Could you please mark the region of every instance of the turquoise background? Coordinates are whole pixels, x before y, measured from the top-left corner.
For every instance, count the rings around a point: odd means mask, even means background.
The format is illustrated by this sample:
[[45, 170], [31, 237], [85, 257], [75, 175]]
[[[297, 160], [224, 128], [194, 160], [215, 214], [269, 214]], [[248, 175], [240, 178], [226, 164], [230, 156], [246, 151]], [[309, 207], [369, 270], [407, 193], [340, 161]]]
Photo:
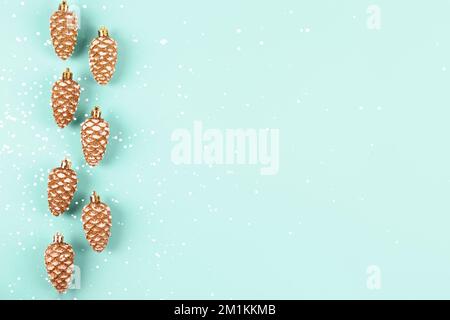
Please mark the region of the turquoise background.
[[[445, 0], [428, 1], [300, 0], [284, 1], [129, 1], [125, 0], [71, 1], [81, 9], [80, 39], [74, 56], [66, 63], [57, 58], [49, 41], [49, 18], [60, 2], [46, 0], [0, 1], [0, 109], [0, 299], [201, 299], [404, 298], [449, 298], [450, 276], [450, 149], [448, 145], [450, 109], [450, 2]], [[171, 160], [171, 133], [178, 128], [191, 128], [196, 119], [209, 128], [274, 128], [280, 130], [280, 170], [277, 176], [261, 176], [256, 166], [175, 166]], [[58, 230], [76, 250], [76, 263], [81, 269], [81, 288], [60, 297], [47, 282], [43, 259], [44, 250]], [[79, 214], [94, 188], [112, 208], [114, 227], [108, 251], [99, 255], [92, 252], [84, 238]], [[106, 159], [99, 168], [91, 169], [85, 165], [80, 147], [79, 126], [89, 111], [97, 104], [103, 108], [103, 116], [111, 123], [112, 135]], [[81, 181], [71, 211], [58, 219], [49, 214], [47, 206], [47, 175], [66, 155], [72, 159]], [[101, 25], [106, 25], [119, 44], [119, 62], [114, 80], [105, 88], [95, 84], [89, 71], [87, 46]], [[51, 86], [68, 65], [83, 88], [76, 123], [61, 131], [54, 123], [49, 105]], [[381, 9], [381, 30], [367, 28], [367, 8], [374, 3]], [[366, 269], [373, 264], [381, 269], [381, 289], [369, 290]]]

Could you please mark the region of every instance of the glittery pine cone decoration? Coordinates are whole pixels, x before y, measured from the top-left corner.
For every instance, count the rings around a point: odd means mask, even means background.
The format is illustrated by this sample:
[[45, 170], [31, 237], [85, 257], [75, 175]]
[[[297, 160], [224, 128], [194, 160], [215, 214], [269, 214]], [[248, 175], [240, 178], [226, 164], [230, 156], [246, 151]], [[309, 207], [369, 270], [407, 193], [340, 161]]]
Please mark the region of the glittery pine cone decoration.
[[53, 113], [55, 120], [57, 124], [60, 128], [64, 128], [72, 122], [77, 108], [80, 96], [80, 86], [77, 82], [73, 80], [73, 75], [70, 70], [71, 69], [67, 69], [63, 74], [62, 79], [57, 81], [54, 85], [52, 91], [52, 103]]
[[61, 165], [61, 167], [53, 169], [49, 175], [48, 184], [48, 200], [49, 206], [51, 213], [55, 216], [59, 216], [68, 210], [69, 206], [73, 199], [75, 193], [77, 189], [77, 185], [78, 181], [76, 172], [71, 168], [71, 164], [69, 160], [64, 160]]
[[99, 35], [91, 44], [89, 53], [90, 63], [90, 69], [96, 81], [101, 85], [105, 85], [109, 83], [112, 78], [115, 71], [117, 60], [118, 53], [117, 50], [117, 44], [115, 40], [110, 37], [107, 28], [101, 28], [98, 33]]
[[45, 263], [49, 279], [52, 284], [59, 293], [65, 293], [69, 288], [71, 282], [74, 266], [74, 256], [75, 256], [73, 248], [68, 244], [64, 243], [63, 235], [59, 234], [54, 235], [53, 243], [47, 249], [45, 253]]
[[108, 122], [101, 118], [101, 112], [99, 107], [96, 107], [92, 112], [91, 117], [85, 121], [82, 125], [81, 133], [82, 147], [83, 151], [86, 161], [90, 166], [94, 167], [98, 165], [104, 157], [106, 150], [110, 133], [110, 128]]
[[91, 197], [91, 202], [83, 208], [82, 220], [86, 238], [93, 249], [97, 252], [102, 252], [107, 246], [111, 234], [112, 220], [110, 207], [101, 202], [100, 198], [95, 191]]
[[51, 16], [50, 21], [50, 32], [53, 45], [56, 53], [61, 59], [66, 60], [73, 54], [76, 45], [78, 33], [78, 22], [77, 17], [74, 12], [69, 11], [68, 5], [66, 1], [61, 1], [63, 2], [59, 5], [59, 9]]

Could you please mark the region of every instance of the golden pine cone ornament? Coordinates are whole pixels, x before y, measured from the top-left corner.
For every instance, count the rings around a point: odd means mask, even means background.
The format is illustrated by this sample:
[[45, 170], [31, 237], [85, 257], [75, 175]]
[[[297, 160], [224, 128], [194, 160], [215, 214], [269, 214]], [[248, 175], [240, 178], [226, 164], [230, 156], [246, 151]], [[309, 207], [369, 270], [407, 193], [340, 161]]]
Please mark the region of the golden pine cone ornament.
[[80, 86], [77, 82], [73, 80], [73, 74], [68, 67], [63, 74], [62, 79], [56, 81], [53, 87], [52, 92], [52, 103], [53, 113], [55, 120], [57, 124], [60, 128], [64, 128], [72, 122], [78, 105], [81, 90]]
[[61, 167], [53, 169], [49, 175], [48, 182], [48, 200], [49, 206], [51, 213], [55, 216], [59, 216], [68, 210], [69, 206], [72, 201], [77, 188], [78, 181], [76, 172], [71, 168], [71, 162], [68, 160], [64, 160], [61, 165]]
[[93, 40], [90, 46], [89, 56], [90, 60], [90, 69], [96, 81], [101, 85], [105, 85], [109, 83], [112, 78], [114, 74], [118, 56], [117, 44], [115, 40], [110, 37], [107, 29], [103, 27], [98, 31], [98, 37]]
[[62, 1], [57, 11], [53, 13], [50, 19], [50, 32], [53, 45], [56, 53], [61, 59], [66, 60], [73, 54], [76, 45], [78, 34], [78, 20], [76, 14], [73, 12], [69, 11], [69, 7], [67, 1]]
[[46, 248], [45, 257], [45, 264], [49, 279], [52, 284], [59, 293], [63, 293], [67, 291], [71, 283], [74, 266], [74, 251], [71, 245], [64, 243], [64, 237], [58, 233], [53, 237], [53, 243]]
[[109, 206], [101, 202], [100, 198], [95, 191], [91, 197], [91, 202], [83, 208], [82, 220], [86, 238], [93, 249], [97, 252], [102, 252], [107, 246], [111, 234], [112, 220], [111, 211]]
[[101, 112], [99, 107], [95, 107], [91, 114], [91, 118], [87, 119], [82, 125], [81, 134], [82, 147], [83, 151], [86, 161], [90, 166], [94, 167], [98, 165], [104, 157], [106, 150], [110, 133], [110, 128], [108, 122], [101, 118]]

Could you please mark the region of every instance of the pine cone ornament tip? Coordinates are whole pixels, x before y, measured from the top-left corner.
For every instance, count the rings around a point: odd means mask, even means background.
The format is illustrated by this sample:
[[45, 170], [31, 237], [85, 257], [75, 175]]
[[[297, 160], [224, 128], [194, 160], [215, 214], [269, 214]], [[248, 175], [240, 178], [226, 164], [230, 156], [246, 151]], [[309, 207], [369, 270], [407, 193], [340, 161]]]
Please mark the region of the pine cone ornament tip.
[[66, 0], [62, 0], [61, 4], [59, 6], [59, 10], [62, 11], [68, 11], [68, 4]]
[[61, 168], [66, 169], [71, 169], [72, 163], [69, 159], [65, 158], [67, 159], [64, 159], [61, 163]]
[[95, 119], [100, 119], [101, 117], [101, 108], [97, 106], [91, 111], [91, 116]]
[[70, 69], [71, 68], [66, 68], [66, 69], [63, 73], [62, 79], [65, 80], [72, 80], [73, 78], [73, 74]]
[[[54, 236], [53, 239], [53, 243], [63, 243], [64, 241], [64, 237], [61, 233], [57, 232]], [[63, 2], [65, 2], [64, 0]]]
[[94, 191], [92, 195], [91, 194], [90, 199], [91, 203], [100, 203], [100, 199], [101, 200], [99, 195], [98, 195], [96, 191]]
[[98, 32], [98, 36], [101, 37], [109, 37], [109, 33], [108, 29], [104, 26], [100, 27], [100, 28]]
[[45, 263], [49, 279], [52, 284], [59, 293], [63, 293], [68, 290], [72, 279], [74, 264], [74, 251], [71, 245], [64, 242], [64, 236], [57, 232], [53, 238], [53, 243], [49, 245], [45, 253]]

